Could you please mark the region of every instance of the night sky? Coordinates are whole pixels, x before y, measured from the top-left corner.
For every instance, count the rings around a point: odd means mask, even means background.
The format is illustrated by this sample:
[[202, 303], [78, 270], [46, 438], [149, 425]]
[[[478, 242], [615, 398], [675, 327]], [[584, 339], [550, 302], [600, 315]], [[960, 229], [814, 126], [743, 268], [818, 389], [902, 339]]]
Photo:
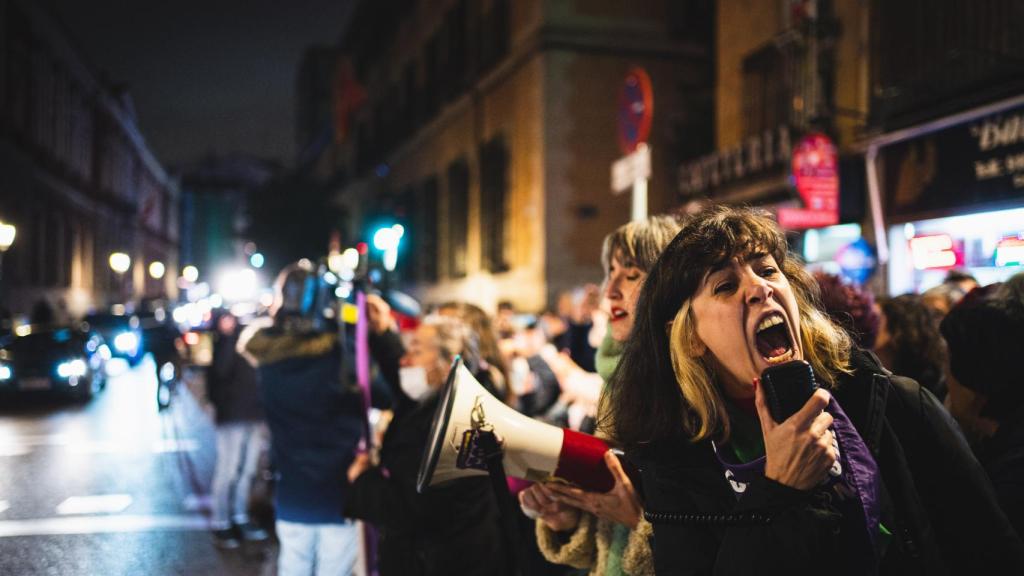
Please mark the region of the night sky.
[[165, 166], [188, 162], [212, 153], [248, 153], [290, 164], [294, 154], [294, 86], [298, 65], [305, 46], [316, 43], [329, 44], [338, 40], [349, 5], [346, 0], [207, 0], [141, 1], [119, 0], [52, 0], [54, 9], [95, 68], [107, 71], [112, 81], [129, 85], [142, 132], [151, 148]]

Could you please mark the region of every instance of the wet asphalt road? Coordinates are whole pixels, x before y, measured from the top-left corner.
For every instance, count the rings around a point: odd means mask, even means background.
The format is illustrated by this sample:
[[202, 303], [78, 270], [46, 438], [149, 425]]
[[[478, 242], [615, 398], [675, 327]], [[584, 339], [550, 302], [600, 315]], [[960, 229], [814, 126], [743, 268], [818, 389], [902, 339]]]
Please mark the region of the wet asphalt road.
[[208, 493], [215, 455], [212, 424], [187, 387], [180, 387], [170, 410], [157, 412], [152, 361], [148, 358], [135, 369], [115, 365], [107, 388], [86, 405], [46, 397], [22, 398], [0, 397], [0, 575], [27, 575], [220, 574], [272, 575], [276, 551], [274, 543], [245, 544], [240, 550], [219, 551], [212, 545], [207, 529]]

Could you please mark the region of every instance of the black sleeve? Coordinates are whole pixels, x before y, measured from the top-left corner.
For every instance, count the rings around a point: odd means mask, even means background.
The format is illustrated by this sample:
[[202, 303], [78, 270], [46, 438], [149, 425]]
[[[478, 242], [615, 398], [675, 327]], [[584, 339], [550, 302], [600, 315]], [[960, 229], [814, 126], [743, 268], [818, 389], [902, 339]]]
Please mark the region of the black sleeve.
[[400, 361], [405, 352], [400, 336], [396, 331], [388, 330], [381, 334], [371, 333], [368, 337], [368, 343], [372, 359], [375, 361], [384, 379], [391, 389], [393, 393], [400, 392], [399, 375]]
[[901, 439], [920, 496], [931, 521], [937, 542], [950, 566], [951, 573], [994, 573], [1007, 566], [1024, 567], [1024, 547], [998, 504], [993, 488], [984, 470], [974, 456], [956, 423], [929, 391], [893, 376], [897, 399], [903, 403], [914, 428], [906, 428]]

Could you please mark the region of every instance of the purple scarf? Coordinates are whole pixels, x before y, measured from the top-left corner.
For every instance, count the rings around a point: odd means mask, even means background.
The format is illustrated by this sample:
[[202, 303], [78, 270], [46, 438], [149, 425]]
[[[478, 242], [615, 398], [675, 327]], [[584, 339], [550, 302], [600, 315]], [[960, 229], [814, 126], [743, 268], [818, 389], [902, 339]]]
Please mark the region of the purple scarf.
[[[863, 518], [863, 528], [873, 549], [878, 550], [877, 536], [879, 531], [880, 509], [880, 476], [877, 464], [863, 440], [838, 403], [832, 398], [825, 410], [833, 416], [832, 430], [835, 436], [839, 458], [822, 484], [840, 502], [847, 502], [852, 498], [856, 498]], [[729, 463], [719, 455], [717, 446], [713, 443], [715, 454], [736, 497], [740, 497], [749, 483], [764, 476], [765, 456], [743, 464]]]

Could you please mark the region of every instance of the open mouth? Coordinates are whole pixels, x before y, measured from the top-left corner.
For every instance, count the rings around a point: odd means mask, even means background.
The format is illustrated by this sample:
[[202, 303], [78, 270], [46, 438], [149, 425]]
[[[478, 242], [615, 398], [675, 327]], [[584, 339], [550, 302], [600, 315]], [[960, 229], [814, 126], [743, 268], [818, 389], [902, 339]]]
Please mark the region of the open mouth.
[[755, 344], [759, 354], [767, 363], [772, 365], [786, 362], [793, 358], [795, 350], [785, 317], [776, 311], [763, 318], [757, 326], [755, 336]]
[[624, 309], [618, 308], [613, 307], [611, 310], [610, 319], [612, 322], [625, 318], [628, 314]]

